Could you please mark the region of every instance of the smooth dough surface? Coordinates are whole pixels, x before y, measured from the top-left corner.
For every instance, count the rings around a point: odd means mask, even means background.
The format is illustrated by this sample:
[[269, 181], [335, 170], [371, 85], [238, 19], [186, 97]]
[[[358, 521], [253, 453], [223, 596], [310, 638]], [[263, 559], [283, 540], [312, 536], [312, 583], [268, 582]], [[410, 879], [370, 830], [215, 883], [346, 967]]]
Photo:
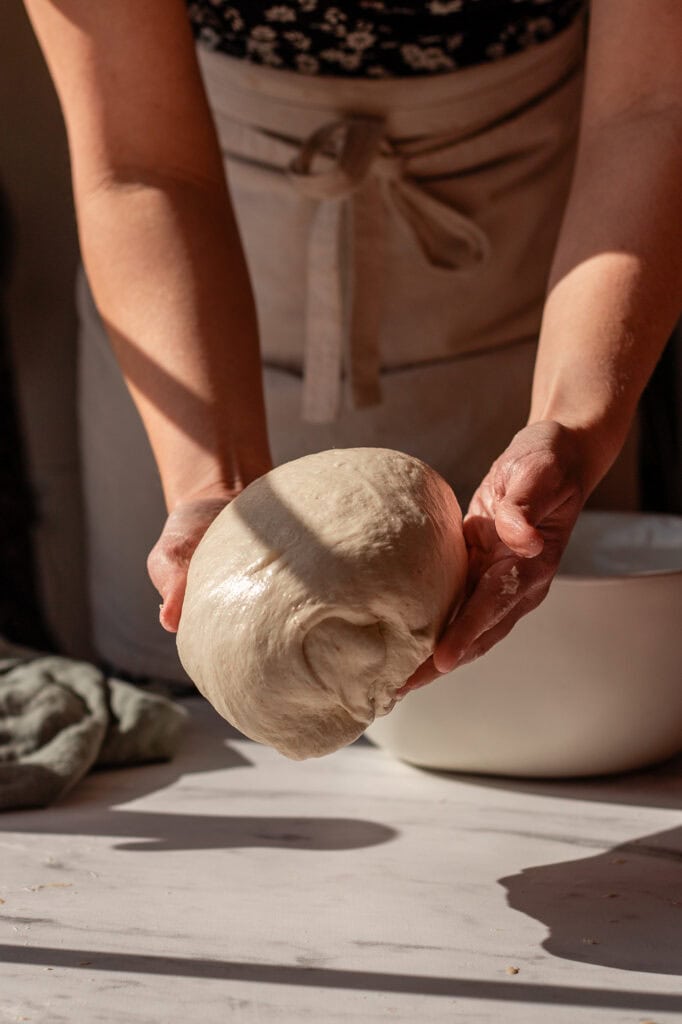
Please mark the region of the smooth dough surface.
[[392, 710], [397, 690], [432, 651], [445, 619], [462, 597], [466, 574], [466, 556], [459, 505], [450, 487], [434, 470], [411, 456], [377, 447], [325, 451], [282, 465], [248, 486], [213, 522], [192, 558], [177, 641], [179, 654], [186, 671], [217, 711], [244, 733], [295, 759], [324, 755], [356, 739], [376, 717]]

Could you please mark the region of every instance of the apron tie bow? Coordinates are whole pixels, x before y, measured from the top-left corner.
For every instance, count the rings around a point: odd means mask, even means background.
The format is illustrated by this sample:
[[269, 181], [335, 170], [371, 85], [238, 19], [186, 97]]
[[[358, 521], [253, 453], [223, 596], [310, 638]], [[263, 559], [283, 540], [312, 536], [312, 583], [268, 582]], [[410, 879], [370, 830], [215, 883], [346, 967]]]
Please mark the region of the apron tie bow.
[[[487, 236], [473, 220], [424, 189], [407, 171], [408, 160], [385, 137], [384, 119], [350, 114], [322, 125], [304, 139], [286, 169], [287, 177], [300, 194], [317, 201], [308, 242], [308, 272], [304, 359], [303, 418], [310, 422], [332, 422], [340, 407], [343, 367], [345, 362], [355, 409], [381, 402], [379, 344], [386, 245], [386, 211], [391, 209], [408, 230], [428, 264], [453, 271], [471, 268], [486, 261], [490, 249]], [[348, 347], [344, 361], [344, 338]]]

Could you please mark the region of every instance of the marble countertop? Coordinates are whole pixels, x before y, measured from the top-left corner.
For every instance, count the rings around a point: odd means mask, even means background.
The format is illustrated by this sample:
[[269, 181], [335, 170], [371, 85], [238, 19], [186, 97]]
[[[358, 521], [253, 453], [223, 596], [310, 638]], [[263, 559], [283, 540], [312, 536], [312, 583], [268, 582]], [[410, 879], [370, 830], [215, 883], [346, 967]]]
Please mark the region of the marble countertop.
[[682, 1021], [682, 759], [644, 773], [616, 779], [546, 783], [439, 774], [403, 765], [363, 741], [322, 760], [294, 763], [237, 735], [196, 698], [186, 742], [174, 763], [91, 775], [58, 807], [0, 816], [0, 1022], [119, 1024], [334, 1022], [475, 1022], [669, 1024]]

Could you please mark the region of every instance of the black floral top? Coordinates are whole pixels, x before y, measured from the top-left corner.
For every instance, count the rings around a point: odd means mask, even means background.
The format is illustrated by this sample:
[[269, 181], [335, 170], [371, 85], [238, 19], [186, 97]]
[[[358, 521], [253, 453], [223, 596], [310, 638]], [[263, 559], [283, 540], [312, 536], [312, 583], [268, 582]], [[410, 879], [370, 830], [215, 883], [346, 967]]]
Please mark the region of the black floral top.
[[585, 0], [401, 0], [282, 0], [186, 0], [195, 38], [210, 48], [272, 67], [290, 69], [312, 75], [389, 77], [447, 72], [501, 58], [547, 40], [568, 26], [584, 6]]

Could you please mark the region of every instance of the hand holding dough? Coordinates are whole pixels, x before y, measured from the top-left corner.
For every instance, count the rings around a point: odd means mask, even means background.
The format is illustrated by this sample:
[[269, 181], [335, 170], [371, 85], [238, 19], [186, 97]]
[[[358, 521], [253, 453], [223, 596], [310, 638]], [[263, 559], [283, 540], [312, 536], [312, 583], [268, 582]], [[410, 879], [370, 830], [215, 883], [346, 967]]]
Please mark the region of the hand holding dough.
[[463, 596], [467, 563], [459, 504], [447, 483], [423, 462], [402, 453], [378, 448], [328, 450], [282, 465], [251, 484], [213, 522], [192, 557], [177, 641], [181, 661], [192, 679], [218, 712], [246, 734], [296, 759], [326, 754], [356, 739], [376, 717], [393, 709], [396, 691], [431, 653], [446, 619]]

